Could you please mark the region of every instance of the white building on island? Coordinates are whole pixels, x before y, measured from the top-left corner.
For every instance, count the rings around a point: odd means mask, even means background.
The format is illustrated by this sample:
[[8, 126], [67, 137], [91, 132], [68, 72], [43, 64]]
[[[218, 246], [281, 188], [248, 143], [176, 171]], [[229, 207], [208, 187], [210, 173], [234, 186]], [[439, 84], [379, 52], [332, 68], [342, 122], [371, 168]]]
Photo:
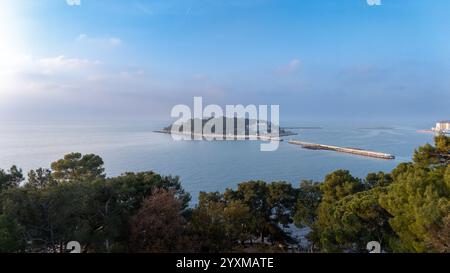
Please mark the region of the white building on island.
[[432, 129], [434, 130], [432, 131], [441, 132], [450, 132], [450, 120], [446, 120], [448, 121], [443, 121], [436, 123], [436, 127]]

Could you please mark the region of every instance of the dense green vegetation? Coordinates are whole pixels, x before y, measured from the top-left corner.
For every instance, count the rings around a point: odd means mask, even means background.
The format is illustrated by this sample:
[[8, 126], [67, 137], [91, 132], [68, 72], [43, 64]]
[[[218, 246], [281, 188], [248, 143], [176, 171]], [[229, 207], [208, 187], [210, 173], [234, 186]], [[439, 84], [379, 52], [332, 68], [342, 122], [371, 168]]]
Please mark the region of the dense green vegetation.
[[367, 241], [379, 241], [386, 252], [450, 252], [450, 137], [436, 136], [434, 145], [426, 145], [417, 149], [412, 162], [399, 164], [391, 173], [371, 173], [364, 179], [353, 177], [348, 171], [338, 170], [327, 175], [323, 182], [302, 181], [297, 188], [286, 182], [251, 181], [239, 184], [236, 189], [229, 189], [224, 192], [201, 193], [194, 208], [189, 207], [190, 196], [182, 188], [178, 177], [162, 176], [152, 172], [126, 173], [118, 177], [106, 178], [102, 159], [95, 155], [68, 154], [62, 159], [51, 164], [51, 170], [39, 169], [30, 171], [26, 182], [21, 170], [14, 166], [7, 170], [0, 170], [0, 252], [64, 252], [66, 243], [73, 240], [81, 242], [83, 252], [179, 252], [286, 251], [287, 247], [298, 243], [285, 227], [291, 224], [311, 229], [308, 235], [309, 247], [300, 251], [329, 252], [365, 252]]
[[[268, 121], [251, 119], [247, 118], [243, 118], [213, 117], [201, 119], [191, 119], [179, 125], [180, 132], [185, 127], [193, 133], [203, 133], [203, 130], [210, 127], [211, 133], [217, 133], [220, 131], [225, 137], [227, 134], [227, 129], [231, 131], [236, 135], [251, 135], [269, 133], [276, 129], [275, 125]], [[296, 134], [283, 128], [279, 127], [278, 129], [280, 135], [294, 135]], [[160, 130], [162, 131], [160, 132], [171, 133], [174, 123]], [[267, 132], [261, 132], [255, 128], [262, 128], [267, 127]], [[194, 126], [196, 121], [200, 124], [199, 129]], [[220, 126], [222, 124], [221, 130], [215, 126]], [[241, 123], [242, 129], [237, 125]], [[232, 126], [232, 128], [227, 128], [228, 125]]]

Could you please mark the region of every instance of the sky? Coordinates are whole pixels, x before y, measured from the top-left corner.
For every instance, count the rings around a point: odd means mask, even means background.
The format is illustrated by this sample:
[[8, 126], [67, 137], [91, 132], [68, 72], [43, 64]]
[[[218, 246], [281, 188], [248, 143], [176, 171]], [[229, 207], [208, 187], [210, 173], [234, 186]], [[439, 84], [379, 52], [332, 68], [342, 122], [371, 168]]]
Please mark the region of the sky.
[[427, 120], [431, 125], [438, 120], [450, 118], [450, 0], [188, 0], [0, 0], [0, 120], [33, 120], [45, 123], [50, 120], [157, 119], [170, 119], [170, 109], [177, 104], [193, 105], [193, 96], [202, 96], [206, 104], [280, 104], [281, 118], [292, 124], [297, 121], [352, 120], [390, 121], [394, 123], [404, 120]]

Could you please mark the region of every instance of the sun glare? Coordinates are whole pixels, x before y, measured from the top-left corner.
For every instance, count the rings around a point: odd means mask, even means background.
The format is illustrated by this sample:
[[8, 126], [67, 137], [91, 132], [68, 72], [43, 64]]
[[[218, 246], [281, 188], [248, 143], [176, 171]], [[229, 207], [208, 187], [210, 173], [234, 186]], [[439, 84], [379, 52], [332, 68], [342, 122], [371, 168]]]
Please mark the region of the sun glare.
[[4, 95], [9, 92], [15, 72], [19, 63], [21, 54], [23, 54], [23, 49], [21, 39], [21, 30], [17, 16], [17, 4], [13, 4], [12, 1], [2, 1], [2, 7], [0, 10], [0, 38], [1, 36], [0, 45], [0, 96]]

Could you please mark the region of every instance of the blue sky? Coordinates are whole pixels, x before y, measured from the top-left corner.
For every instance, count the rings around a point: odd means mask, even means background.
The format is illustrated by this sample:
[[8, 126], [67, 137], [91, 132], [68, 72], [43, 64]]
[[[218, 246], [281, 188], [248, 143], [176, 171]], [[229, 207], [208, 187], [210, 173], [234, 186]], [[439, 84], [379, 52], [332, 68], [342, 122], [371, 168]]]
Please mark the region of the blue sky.
[[153, 0], [146, 1], [82, 0], [80, 5], [68, 5], [66, 0], [33, 0], [4, 1], [2, 10], [0, 33], [3, 37], [0, 56], [4, 61], [0, 68], [0, 113], [9, 119], [30, 118], [72, 118], [137, 117], [168, 118], [172, 105], [182, 103], [192, 104], [193, 95], [202, 96], [207, 103], [224, 104], [280, 104], [281, 114], [287, 120], [353, 119], [388, 120], [395, 122], [406, 118], [430, 120], [450, 118], [450, 0], [382, 0], [380, 6], [369, 6], [365, 0]]

